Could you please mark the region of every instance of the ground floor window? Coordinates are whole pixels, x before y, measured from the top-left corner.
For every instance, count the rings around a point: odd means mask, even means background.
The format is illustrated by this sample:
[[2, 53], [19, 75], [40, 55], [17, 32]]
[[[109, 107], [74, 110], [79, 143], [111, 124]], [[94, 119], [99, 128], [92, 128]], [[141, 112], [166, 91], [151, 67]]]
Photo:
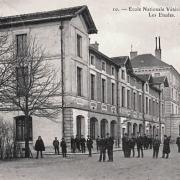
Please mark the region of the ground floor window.
[[[16, 118], [15, 116], [16, 131], [16, 141], [24, 141], [25, 139], [25, 116], [17, 116]], [[32, 140], [32, 117], [29, 117], [29, 132], [30, 130], [29, 135], [29, 140]]]

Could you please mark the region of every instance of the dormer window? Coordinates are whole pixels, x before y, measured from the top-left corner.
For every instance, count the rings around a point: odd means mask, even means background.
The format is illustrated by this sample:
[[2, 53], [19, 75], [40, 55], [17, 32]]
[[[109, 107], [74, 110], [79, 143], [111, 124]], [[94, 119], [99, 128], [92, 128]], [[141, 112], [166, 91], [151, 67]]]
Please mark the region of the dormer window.
[[148, 92], [148, 84], [145, 85], [146, 92]]
[[130, 83], [130, 76], [128, 74], [127, 78], [127, 82]]
[[124, 81], [125, 77], [125, 71], [123, 70], [121, 70], [121, 79], [123, 79]]
[[111, 75], [114, 76], [115, 74], [115, 69], [112, 65], [111, 70]]

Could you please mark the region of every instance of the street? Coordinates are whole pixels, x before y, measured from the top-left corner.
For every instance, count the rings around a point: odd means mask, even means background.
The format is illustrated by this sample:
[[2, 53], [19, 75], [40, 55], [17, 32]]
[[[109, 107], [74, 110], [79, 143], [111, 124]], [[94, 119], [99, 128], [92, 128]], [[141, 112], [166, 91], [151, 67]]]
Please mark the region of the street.
[[63, 159], [62, 156], [49, 155], [45, 155], [43, 159], [23, 159], [8, 161], [0, 161], [0, 180], [53, 180], [62, 179], [73, 180], [71, 179], [80, 180], [96, 180], [105, 179], [112, 180], [110, 179], [133, 180], [180, 180], [180, 154], [177, 153], [177, 148], [175, 145], [171, 145], [171, 153], [169, 159], [161, 159], [162, 151], [162, 147], [160, 151], [160, 159], [152, 159], [152, 150], [145, 150], [143, 159], [139, 158], [124, 158], [122, 151], [118, 151], [114, 153], [114, 162], [98, 162], [99, 154], [93, 154], [93, 157], [89, 157], [86, 155], [70, 155], [66, 158]]

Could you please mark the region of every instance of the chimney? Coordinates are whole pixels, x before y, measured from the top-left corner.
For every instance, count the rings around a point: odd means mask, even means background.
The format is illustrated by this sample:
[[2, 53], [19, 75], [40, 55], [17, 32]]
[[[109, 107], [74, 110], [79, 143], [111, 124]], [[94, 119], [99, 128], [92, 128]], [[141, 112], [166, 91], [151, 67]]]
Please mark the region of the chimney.
[[[157, 39], [157, 37], [155, 38], [156, 42], [155, 56], [157, 59], [161, 60], [161, 48], [160, 35]], [[159, 45], [158, 47], [158, 43], [159, 41]], [[157, 40], [158, 38], [159, 40], [160, 41]]]
[[131, 51], [130, 54], [130, 59], [131, 59], [135, 58], [138, 54], [138, 52], [136, 51]]
[[94, 44], [90, 44], [94, 49], [99, 50], [99, 42], [98, 44], [96, 40]]

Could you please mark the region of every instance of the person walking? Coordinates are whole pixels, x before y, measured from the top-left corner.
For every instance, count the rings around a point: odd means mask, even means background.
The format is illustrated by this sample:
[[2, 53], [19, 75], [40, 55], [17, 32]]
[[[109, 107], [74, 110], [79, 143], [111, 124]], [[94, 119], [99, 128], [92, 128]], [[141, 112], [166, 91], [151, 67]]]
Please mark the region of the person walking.
[[159, 141], [158, 135], [156, 135], [153, 141], [153, 158], [158, 158], [159, 149], [160, 145], [160, 139]]
[[136, 144], [137, 144], [138, 157], [137, 155], [138, 159], [140, 156], [140, 151], [141, 153], [141, 157], [143, 158], [144, 157], [143, 150], [143, 139], [139, 132], [137, 134]]
[[87, 148], [89, 153], [89, 157], [93, 156], [92, 155], [93, 141], [88, 134], [86, 144], [87, 144]]
[[163, 149], [163, 153], [162, 158], [165, 158], [165, 154], [166, 155], [166, 159], [170, 158], [169, 157], [170, 151], [170, 140], [171, 136], [167, 137], [167, 135], [164, 135]]
[[112, 137], [108, 135], [110, 134], [108, 133], [107, 132], [106, 146], [108, 155], [108, 159], [110, 159], [107, 161], [112, 162], [113, 162], [113, 147], [114, 141]]
[[78, 135], [76, 135], [75, 141], [76, 147], [79, 153], [81, 151], [80, 146], [80, 139]]
[[44, 143], [41, 137], [42, 136], [38, 136], [38, 140], [37, 138], [35, 145], [35, 149], [37, 152], [37, 154], [36, 159], [38, 159], [39, 155], [39, 151], [41, 155], [41, 158], [43, 158], [42, 151], [45, 151], [45, 148]]
[[62, 154], [63, 158], [66, 157], [67, 151], [67, 147], [66, 142], [64, 138], [62, 138], [61, 142], [60, 146], [61, 145]]
[[103, 158], [103, 162], [106, 160], [106, 141], [104, 137], [102, 137], [99, 142], [99, 149], [100, 151], [99, 162], [101, 162]]
[[59, 156], [59, 142], [57, 138], [56, 136], [53, 142], [53, 145], [55, 150], [55, 154], [58, 154]]
[[178, 136], [176, 140], [176, 142], [178, 149], [178, 153], [180, 153], [180, 136]]
[[74, 138], [74, 136], [72, 136], [71, 139], [71, 152], [74, 153], [76, 152], [76, 142]]

